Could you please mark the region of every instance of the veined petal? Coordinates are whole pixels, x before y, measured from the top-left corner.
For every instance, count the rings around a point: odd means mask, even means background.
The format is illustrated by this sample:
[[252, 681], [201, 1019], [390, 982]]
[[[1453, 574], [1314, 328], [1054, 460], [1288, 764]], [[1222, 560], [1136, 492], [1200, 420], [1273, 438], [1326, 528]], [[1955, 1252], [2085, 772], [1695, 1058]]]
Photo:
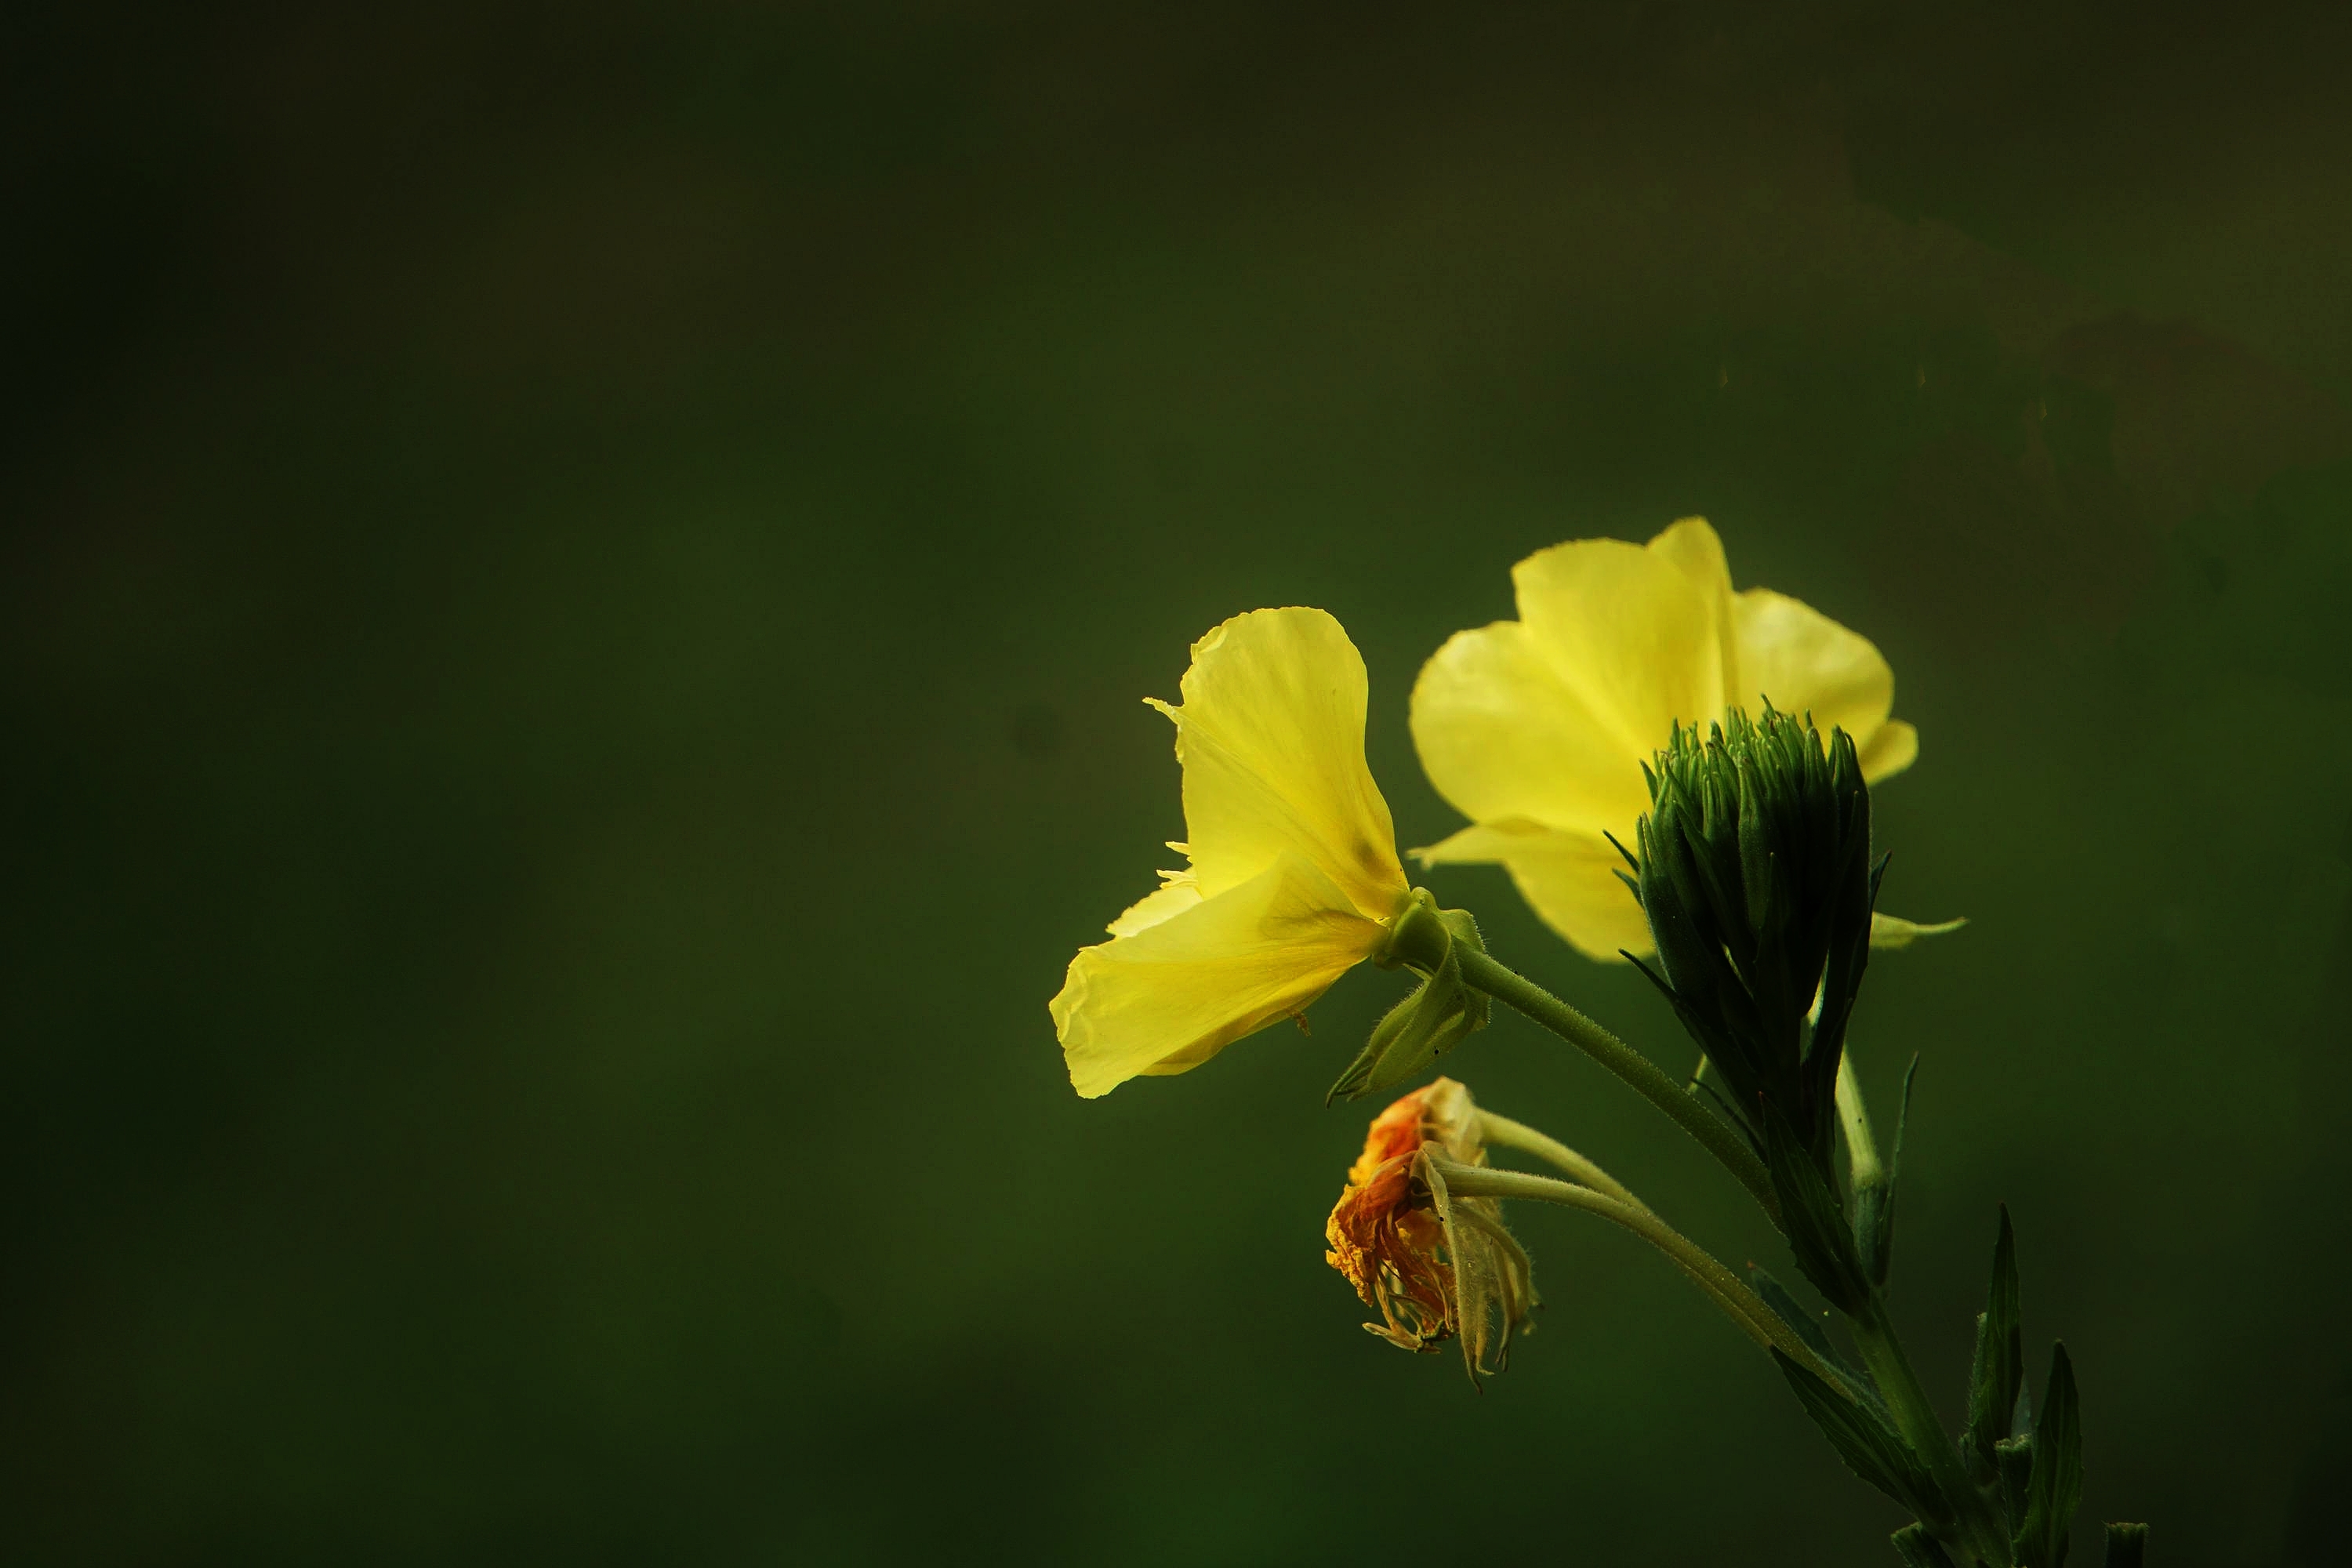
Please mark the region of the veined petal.
[[1519, 563], [1513, 571], [1520, 617], [1534, 648], [1616, 742], [1624, 765], [1639, 776], [1635, 764], [1664, 745], [1675, 721], [1704, 722], [1719, 715], [1725, 704], [1725, 651], [1717, 595], [1688, 565], [1699, 538], [1688, 531], [1664, 535], [1649, 549], [1613, 540], [1579, 540], [1543, 550]]
[[1386, 920], [1408, 889], [1395, 850], [1391, 816], [1366, 766], [1363, 746], [1368, 682], [1362, 659], [1335, 618], [1321, 610], [1297, 607], [1255, 611], [1228, 620], [1195, 643], [1179, 708], [1155, 702], [1177, 723], [1189, 851], [1202, 895], [1210, 900], [1259, 876], [1285, 854], [1303, 855], [1347, 896], [1339, 905], [1372, 919]]
[[1855, 742], [1867, 777], [1879, 777], [1908, 763], [1908, 754], [1895, 760], [1900, 742], [1891, 742], [1882, 758], [1892, 765], [1871, 767], [1872, 744], [1888, 725], [1895, 678], [1885, 659], [1870, 641], [1796, 599], [1759, 587], [1737, 595], [1733, 606], [1741, 686], [1732, 700], [1745, 707], [1763, 696], [1784, 713], [1810, 714], [1824, 736], [1832, 726], [1843, 728]]
[[1527, 627], [1518, 622], [1500, 622], [1454, 635], [1424, 665], [1411, 696], [1411, 731], [1424, 768], [1439, 795], [1473, 820], [1523, 818], [1557, 827], [1597, 830], [1628, 826], [1647, 804], [1638, 759], [1534, 647]]
[[1507, 869], [1521, 894], [1547, 925], [1586, 956], [1604, 962], [1619, 962], [1621, 949], [1643, 955], [1653, 944], [1639, 901], [1615, 873], [1630, 868], [1601, 832], [1562, 831], [1523, 819], [1474, 825], [1414, 855], [1424, 863], [1500, 863]]
[[1065, 986], [1050, 1004], [1074, 1087], [1083, 1097], [1097, 1098], [1133, 1076], [1181, 1072], [1206, 1060], [1230, 1043], [1306, 1007], [1385, 940], [1385, 927], [1349, 910], [1346, 896], [1311, 860], [1286, 853], [1259, 875], [1127, 935], [1079, 951], [1069, 967]]

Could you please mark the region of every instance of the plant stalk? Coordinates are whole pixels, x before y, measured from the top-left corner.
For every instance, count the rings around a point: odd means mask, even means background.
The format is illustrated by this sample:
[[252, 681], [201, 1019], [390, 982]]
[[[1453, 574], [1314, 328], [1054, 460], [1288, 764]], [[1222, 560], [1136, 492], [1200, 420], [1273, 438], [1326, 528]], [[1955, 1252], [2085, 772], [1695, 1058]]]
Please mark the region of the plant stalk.
[[1513, 1149], [1538, 1156], [1568, 1173], [1572, 1180], [1635, 1208], [1646, 1210], [1647, 1206], [1595, 1163], [1535, 1128], [1488, 1110], [1480, 1110], [1482, 1141], [1489, 1146]]
[[1465, 983], [1516, 1009], [1579, 1048], [1654, 1105], [1709, 1152], [1743, 1184], [1778, 1229], [1782, 1226], [1779, 1199], [1763, 1162], [1735, 1129], [1713, 1113], [1644, 1056], [1564, 1001], [1486, 954], [1464, 947], [1456, 950], [1462, 975]]
[[1881, 1292], [1873, 1290], [1863, 1313], [1847, 1321], [1865, 1365], [1901, 1435], [1925, 1463], [1953, 1510], [1962, 1547], [1991, 1568], [2007, 1568], [2013, 1561], [2013, 1550], [2008, 1536], [1967, 1472], [1953, 1440], [1940, 1422], [1901, 1344]]
[[1541, 1201], [1583, 1210], [1608, 1219], [1648, 1241], [1672, 1261], [1761, 1349], [1775, 1348], [1809, 1369], [1832, 1388], [1844, 1392], [1844, 1380], [1821, 1360], [1792, 1329], [1727, 1267], [1637, 1203], [1628, 1203], [1578, 1184], [1531, 1173], [1444, 1162], [1439, 1166], [1448, 1190], [1456, 1195]]
[[1885, 1173], [1877, 1149], [1871, 1122], [1853, 1064], [1850, 1047], [1841, 1054], [1835, 1085], [1835, 1097], [1849, 1158], [1852, 1184], [1856, 1190], [1883, 1184]]

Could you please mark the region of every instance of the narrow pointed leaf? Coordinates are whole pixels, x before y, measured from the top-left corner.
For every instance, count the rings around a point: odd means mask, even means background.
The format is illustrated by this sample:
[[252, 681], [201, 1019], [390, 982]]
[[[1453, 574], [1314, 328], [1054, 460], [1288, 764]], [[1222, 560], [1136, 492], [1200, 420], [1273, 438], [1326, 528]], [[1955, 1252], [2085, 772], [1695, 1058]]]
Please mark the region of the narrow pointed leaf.
[[1820, 1320], [1807, 1310], [1769, 1271], [1751, 1264], [1749, 1268], [1750, 1281], [1759, 1295], [1822, 1361], [1836, 1363], [1843, 1361], [1830, 1342]]
[[1895, 1201], [1908, 1110], [1920, 1059], [1916, 1052], [1906, 1074], [1893, 1140], [1882, 1183], [1868, 1191], [1873, 1195], [1865, 1202], [1863, 1194], [1857, 1194], [1857, 1233], [1865, 1270], [1874, 1285], [1884, 1286], [1889, 1277], [1895, 1214]]
[[2053, 1346], [2051, 1370], [2035, 1440], [2036, 1451], [2028, 1493], [2028, 1510], [2016, 1540], [2022, 1568], [2063, 1568], [2071, 1519], [2079, 1502], [2083, 1476], [2079, 1412], [2071, 1363], [2062, 1343]]
[[1970, 1380], [1969, 1421], [1961, 1445], [1972, 1473], [1981, 1483], [1992, 1480], [2000, 1471], [1995, 1447], [2015, 1430], [2012, 1419], [2023, 1378], [2018, 1280], [2012, 1225], [2004, 1204], [2000, 1212], [1987, 1310], [1979, 1318], [1976, 1354]]
[[1948, 1521], [1949, 1510], [1924, 1465], [1885, 1421], [1836, 1392], [1815, 1374], [1775, 1348], [1771, 1354], [1803, 1406], [1853, 1473], [1922, 1519], [1940, 1523]]
[[1765, 1108], [1766, 1160], [1780, 1200], [1790, 1247], [1801, 1272], [1836, 1309], [1852, 1318], [1867, 1302], [1869, 1288], [1838, 1200], [1782, 1114], [1768, 1102]]
[[1874, 1406], [1882, 1405], [1878, 1391], [1867, 1375], [1832, 1345], [1818, 1315], [1807, 1310], [1770, 1272], [1752, 1264], [1748, 1267], [1751, 1285], [1758, 1294], [1816, 1355], [1840, 1377], [1858, 1398]]

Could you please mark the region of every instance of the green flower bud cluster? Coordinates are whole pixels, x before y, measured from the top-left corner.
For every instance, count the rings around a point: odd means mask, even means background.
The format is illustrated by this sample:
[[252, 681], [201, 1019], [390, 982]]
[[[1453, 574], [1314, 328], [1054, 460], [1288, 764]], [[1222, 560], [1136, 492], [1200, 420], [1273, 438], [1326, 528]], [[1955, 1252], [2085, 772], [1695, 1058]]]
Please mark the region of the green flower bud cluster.
[[[1854, 1085], [1842, 1108], [1839, 1075], [1848, 1026], [1870, 950], [1874, 905], [1885, 862], [1872, 858], [1869, 795], [1851, 738], [1834, 728], [1825, 742], [1811, 723], [1766, 706], [1756, 721], [1735, 710], [1705, 735], [1678, 726], [1647, 773], [1653, 809], [1640, 821], [1629, 884], [1642, 905], [1658, 952], [1658, 969], [1642, 964], [1721, 1079], [1725, 1108], [1763, 1161], [1792, 1256], [1805, 1277], [1843, 1320], [1861, 1361], [1848, 1360], [1807, 1310], [1759, 1268], [1752, 1271], [1758, 1295], [1811, 1352], [1801, 1360], [1776, 1344], [1772, 1353], [1801, 1403], [1853, 1471], [1916, 1516], [1892, 1542], [1908, 1568], [2063, 1568], [2082, 1481], [2081, 1421], [2072, 1367], [2063, 1346], [2054, 1347], [2038, 1421], [2025, 1390], [2013, 1235], [2003, 1209], [1989, 1307], [1979, 1318], [1966, 1430], [1957, 1445], [1941, 1426], [1895, 1336], [1884, 1302], [1910, 1080], [1907, 1077], [1891, 1157], [1882, 1164]], [[2113, 1525], [2106, 1535], [2109, 1568], [2137, 1568], [2146, 1526]], [[1842, 1135], [1849, 1155], [1843, 1173], [1834, 1156]]]
[[1696, 730], [1676, 726], [1667, 749], [1646, 769], [1653, 810], [1639, 824], [1631, 885], [1649, 920], [1664, 973], [1642, 963], [1722, 1078], [1731, 1110], [1769, 1160], [1771, 1123], [1778, 1120], [1826, 1177], [1836, 1128], [1835, 1085], [1846, 1026], [1868, 958], [1873, 908], [1885, 861], [1871, 862], [1869, 797], [1853, 741], [1834, 729], [1826, 746], [1811, 723], [1776, 710], [1767, 702], [1758, 721], [1735, 709], [1701, 741]]

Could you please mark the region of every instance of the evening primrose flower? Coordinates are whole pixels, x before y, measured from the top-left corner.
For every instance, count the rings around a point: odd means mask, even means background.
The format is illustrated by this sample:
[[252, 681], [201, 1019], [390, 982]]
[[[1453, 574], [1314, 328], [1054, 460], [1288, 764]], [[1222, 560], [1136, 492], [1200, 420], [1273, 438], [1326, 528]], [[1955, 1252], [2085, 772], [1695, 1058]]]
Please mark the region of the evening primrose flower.
[[1447, 1188], [1441, 1163], [1482, 1166], [1487, 1163], [1477, 1108], [1465, 1086], [1444, 1077], [1392, 1103], [1373, 1121], [1361, 1153], [1327, 1224], [1328, 1261], [1382, 1318], [1365, 1329], [1402, 1349], [1433, 1352], [1437, 1342], [1458, 1337], [1471, 1377], [1503, 1370], [1512, 1333], [1526, 1329], [1537, 1300], [1528, 1257], [1503, 1226], [1497, 1199], [1454, 1197]]
[[1653, 949], [1643, 913], [1615, 876], [1624, 864], [1608, 835], [1629, 846], [1649, 801], [1643, 766], [1668, 744], [1677, 722], [1703, 729], [1732, 706], [1769, 705], [1852, 736], [1864, 778], [1874, 783], [1910, 764], [1918, 746], [1912, 725], [1891, 718], [1893, 671], [1871, 642], [1793, 598], [1759, 587], [1734, 593], [1721, 542], [1704, 518], [1686, 518], [1642, 546], [1610, 539], [1573, 541], [1536, 552], [1512, 570], [1519, 618], [1455, 634], [1423, 667], [1411, 699], [1411, 731], [1432, 784], [1474, 824], [1415, 855], [1424, 863], [1501, 863], [1544, 921], [1587, 956], [1604, 960]]
[[1110, 923], [1111, 941], [1078, 952], [1051, 1007], [1073, 1085], [1082, 1097], [1098, 1097], [1131, 1077], [1188, 1071], [1238, 1038], [1303, 1011], [1350, 968], [1379, 952], [1412, 896], [1395, 848], [1391, 818], [1363, 757], [1368, 681], [1362, 659], [1335, 618], [1318, 608], [1259, 609], [1227, 621], [1194, 643], [1179, 707], [1148, 699], [1176, 723], [1187, 841], [1169, 845], [1187, 857], [1186, 869], [1160, 873], [1164, 884]]

